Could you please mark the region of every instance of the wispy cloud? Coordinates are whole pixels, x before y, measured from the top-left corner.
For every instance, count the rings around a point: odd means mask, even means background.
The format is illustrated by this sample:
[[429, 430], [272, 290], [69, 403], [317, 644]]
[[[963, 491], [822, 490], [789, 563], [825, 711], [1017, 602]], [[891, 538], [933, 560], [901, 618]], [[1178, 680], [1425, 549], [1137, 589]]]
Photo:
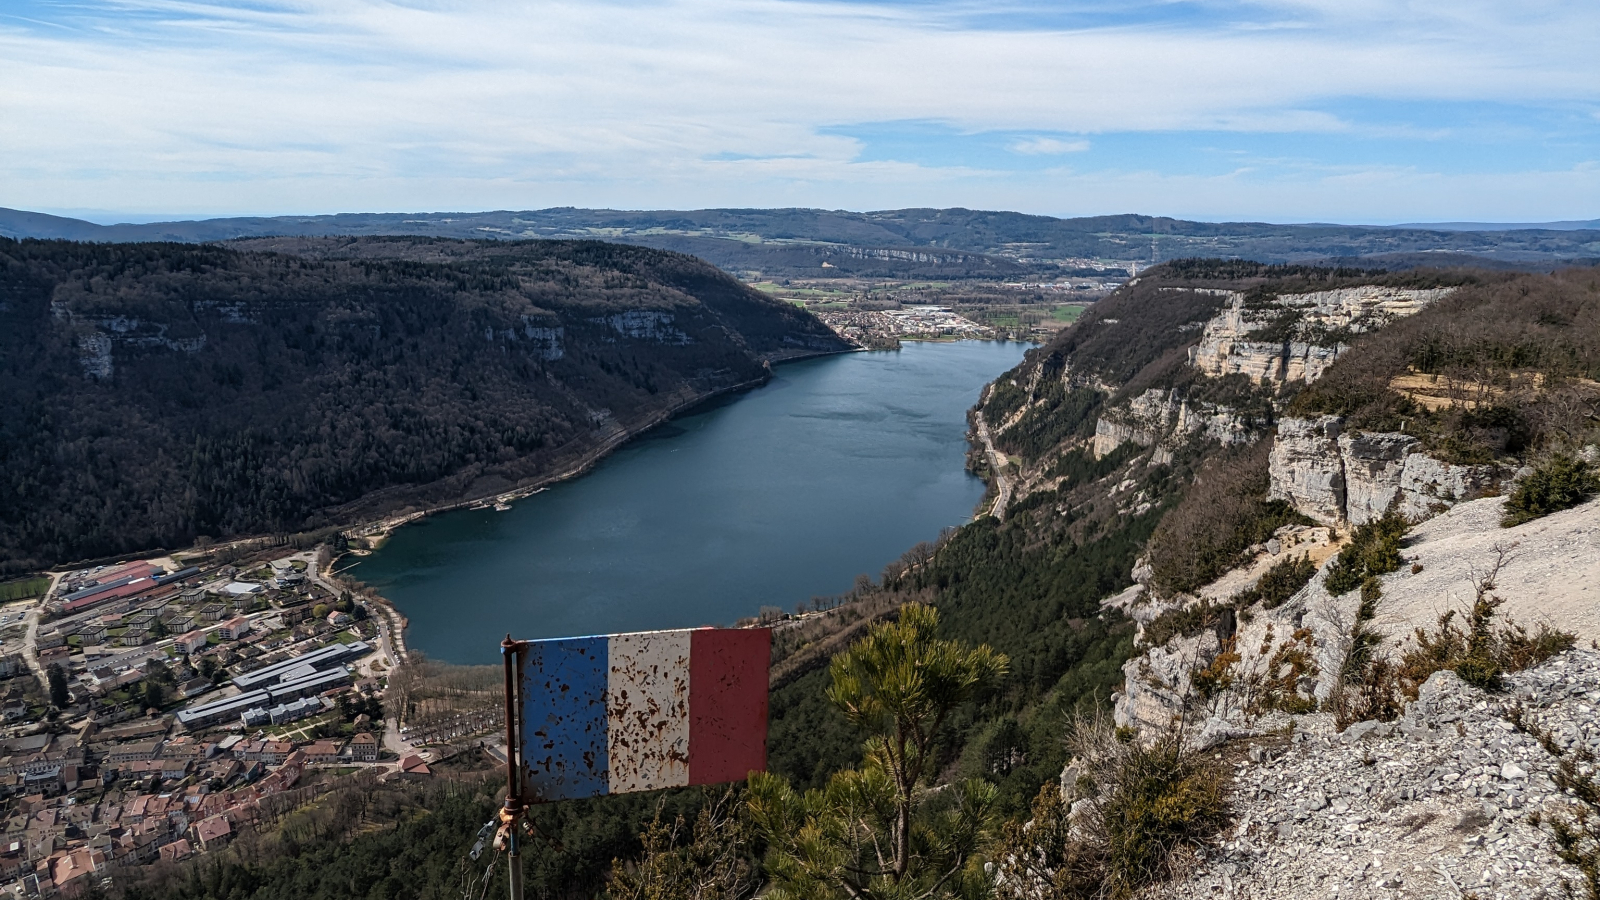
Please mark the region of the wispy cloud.
[[[1132, 203], [1131, 180], [1212, 197], [1194, 178], [1182, 135], [1221, 134], [1258, 156], [1279, 155], [1260, 147], [1287, 136], [1320, 136], [1328, 164], [1392, 165], [1416, 143], [1451, 133], [1451, 177], [1473, 168], [1485, 185], [1516, 172], [1562, 173], [1583, 160], [1553, 155], [1529, 117], [1554, 107], [1589, 109], [1600, 103], [1600, 61], [1587, 37], [1600, 32], [1600, 6], [1537, 0], [1517, 6], [1473, 0], [1443, 6], [1398, 0], [1198, 0], [1194, 2], [926, 3], [916, 5], [775, 0], [481, 0], [467, 5], [436, 0], [85, 0], [77, 5], [20, 0], [0, 23], [0, 205], [263, 212], [578, 205], [920, 205], [945, 202], [1074, 213], [1034, 158], [1074, 153], [1077, 198], [1098, 178]], [[836, 126], [913, 120], [945, 124], [952, 148], [967, 135], [994, 135], [995, 156], [969, 162], [890, 165]], [[1232, 179], [1237, 201], [1215, 207], [1280, 215], [1284, 196], [1304, 205], [1297, 218], [1327, 218], [1353, 198], [1300, 171], [1293, 191]], [[1499, 103], [1492, 117], [1468, 129], [1376, 111], [1376, 105], [1448, 108]], [[1142, 159], [1135, 175], [1109, 148], [1140, 134], [1172, 150]], [[1600, 195], [1575, 181], [1564, 202], [1600, 208]], [[1144, 210], [1195, 209], [1187, 197], [1149, 197]], [[1561, 146], [1600, 146], [1591, 118]], [[1506, 129], [1530, 131], [1512, 147], [1491, 137]], [[1376, 208], [1389, 198], [1362, 187]]]
[[1010, 144], [1009, 148], [1012, 152], [1027, 155], [1053, 155], [1083, 152], [1090, 150], [1090, 142], [1086, 140], [1064, 140], [1042, 137], [1036, 137], [1016, 141]]

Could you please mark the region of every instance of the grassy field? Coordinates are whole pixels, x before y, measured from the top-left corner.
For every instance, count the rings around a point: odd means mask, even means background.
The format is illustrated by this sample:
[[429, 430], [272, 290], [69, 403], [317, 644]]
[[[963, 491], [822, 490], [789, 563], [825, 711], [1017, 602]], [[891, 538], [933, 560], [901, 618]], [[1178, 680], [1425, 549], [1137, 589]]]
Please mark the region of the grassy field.
[[51, 580], [47, 577], [38, 577], [0, 583], [0, 603], [4, 603], [41, 596], [48, 590]]
[[1074, 304], [1054, 306], [1051, 313], [1051, 318], [1056, 321], [1070, 324], [1076, 321], [1083, 313], [1086, 307]]

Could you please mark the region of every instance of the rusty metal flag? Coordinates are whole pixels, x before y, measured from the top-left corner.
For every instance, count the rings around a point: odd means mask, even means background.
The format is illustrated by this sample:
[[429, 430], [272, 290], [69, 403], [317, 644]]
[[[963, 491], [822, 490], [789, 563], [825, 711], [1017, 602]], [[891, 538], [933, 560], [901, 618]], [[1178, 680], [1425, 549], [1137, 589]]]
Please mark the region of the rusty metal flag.
[[532, 641], [521, 644], [518, 693], [521, 702], [519, 751], [526, 793], [530, 801], [551, 801], [744, 779], [750, 772], [765, 770], [771, 634], [768, 629], [723, 629], [705, 628]]

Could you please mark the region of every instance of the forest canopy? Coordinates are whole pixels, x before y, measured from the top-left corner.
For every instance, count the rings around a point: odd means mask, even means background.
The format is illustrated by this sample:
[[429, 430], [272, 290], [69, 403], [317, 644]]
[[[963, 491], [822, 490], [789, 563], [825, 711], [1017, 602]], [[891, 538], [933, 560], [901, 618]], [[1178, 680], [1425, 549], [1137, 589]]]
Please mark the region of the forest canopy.
[[768, 361], [844, 349], [846, 345], [806, 312], [759, 294], [700, 260], [678, 254], [597, 242], [477, 242], [415, 238], [264, 239], [251, 248], [174, 244], [86, 244], [61, 241], [0, 241], [0, 510], [0, 573], [237, 534], [306, 530], [415, 503], [432, 503], [500, 490], [556, 470], [613, 437], [681, 404], [766, 377]]

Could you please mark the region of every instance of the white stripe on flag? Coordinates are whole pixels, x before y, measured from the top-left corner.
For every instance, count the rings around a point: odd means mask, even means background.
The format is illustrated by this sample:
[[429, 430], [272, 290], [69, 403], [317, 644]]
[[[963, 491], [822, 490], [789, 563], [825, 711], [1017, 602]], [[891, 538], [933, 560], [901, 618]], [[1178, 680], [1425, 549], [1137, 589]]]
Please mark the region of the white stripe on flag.
[[690, 666], [691, 632], [680, 630], [610, 636], [608, 652], [609, 674], [607, 693], [609, 784], [611, 794], [688, 785]]

